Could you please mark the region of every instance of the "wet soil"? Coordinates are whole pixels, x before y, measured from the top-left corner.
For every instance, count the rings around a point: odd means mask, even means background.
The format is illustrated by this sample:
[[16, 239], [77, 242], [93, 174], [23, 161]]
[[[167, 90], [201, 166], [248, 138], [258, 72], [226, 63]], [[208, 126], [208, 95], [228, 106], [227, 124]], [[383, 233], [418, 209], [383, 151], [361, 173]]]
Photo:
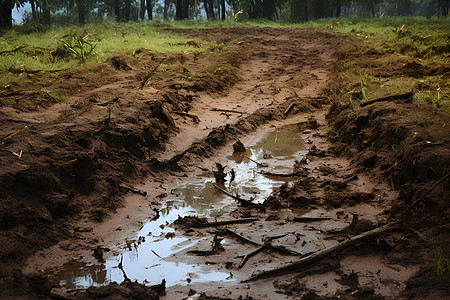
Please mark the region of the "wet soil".
[[[338, 48], [362, 63], [366, 58], [352, 48], [352, 41], [321, 31], [263, 28], [218, 28], [193, 31], [172, 29], [173, 34], [184, 34], [225, 43], [226, 48], [211, 48], [209, 53], [177, 54], [156, 53], [148, 49], [137, 49], [132, 55], [116, 54], [106, 62], [85, 70], [26, 75], [27, 79], [1, 88], [2, 99], [9, 99], [0, 108], [1, 135], [0, 246], [2, 297], [82, 299], [112, 297], [118, 298], [215, 299], [371, 298], [377, 299], [406, 297], [441, 298], [449, 295], [448, 274], [437, 276], [435, 255], [448, 257], [449, 182], [444, 178], [449, 172], [449, 117], [423, 104], [397, 102], [379, 103], [359, 109], [337, 102], [338, 81], [333, 75], [335, 62], [343, 58], [334, 54]], [[331, 256], [303, 271], [246, 283], [241, 282], [258, 273], [285, 265], [385, 224], [396, 222], [397, 231], [384, 234]], [[226, 173], [224, 189], [244, 199], [253, 200], [258, 206], [242, 207], [212, 185], [216, 162], [235, 172], [234, 180]], [[201, 228], [192, 223], [194, 216], [210, 222], [254, 218], [250, 223]], [[248, 152], [233, 154], [233, 144], [239, 139]], [[243, 257], [264, 245], [260, 252], [243, 263]], [[164, 67], [147, 76], [161, 62]], [[394, 68], [387, 76], [400, 76]], [[156, 285], [164, 279], [165, 289]]]

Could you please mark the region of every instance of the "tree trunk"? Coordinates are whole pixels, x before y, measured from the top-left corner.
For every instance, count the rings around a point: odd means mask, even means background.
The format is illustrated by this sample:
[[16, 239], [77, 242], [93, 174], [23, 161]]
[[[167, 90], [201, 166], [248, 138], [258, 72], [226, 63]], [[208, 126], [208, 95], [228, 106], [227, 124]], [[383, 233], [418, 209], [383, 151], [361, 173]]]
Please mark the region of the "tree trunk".
[[0, 0], [0, 29], [3, 29], [12, 27], [12, 14], [13, 4], [12, 0]]
[[43, 8], [42, 6], [43, 14], [43, 25], [50, 25], [50, 11], [48, 6], [48, 2], [49, 1], [45, 0], [43, 2]]
[[273, 19], [273, 17], [275, 9], [275, 1], [273, 0], [263, 0], [262, 9], [262, 14], [263, 18], [265, 18], [271, 20]]
[[341, 4], [341, 0], [337, 0], [336, 5], [336, 17], [339, 18], [341, 14], [341, 8], [342, 10]]
[[146, 0], [147, 8], [148, 19], [151, 20], [153, 19], [152, 12], [152, 5], [151, 0]]
[[210, 20], [211, 16], [210, 18], [210, 12], [208, 8], [208, 5], [207, 0], [204, 0], [204, 6], [206, 14], [208, 20]]
[[80, 25], [84, 25], [85, 23], [85, 13], [86, 9], [85, 8], [85, 4], [84, 0], [77, 0], [76, 2], [77, 6], [78, 16], [78, 21]]
[[125, 22], [131, 21], [130, 20], [130, 16], [131, 6], [131, 0], [125, 0]]
[[120, 21], [120, 7], [119, 2], [120, 4], [119, 0], [114, 0], [114, 12], [117, 23], [118, 22]]
[[30, 0], [30, 4], [32, 12], [32, 21], [36, 21], [37, 20], [36, 9], [36, 5], [34, 0]]
[[176, 12], [175, 19], [177, 20], [181, 20], [183, 17], [183, 1], [181, 0], [175, 0], [175, 4]]
[[183, 4], [182, 17], [184, 19], [188, 19], [189, 17], [189, 0], [183, 0]]
[[164, 0], [164, 6], [163, 17], [165, 21], [168, 20], [168, 1], [170, 0]]
[[140, 0], [139, 14], [139, 18], [142, 20], [144, 20], [145, 16], [145, 0]]
[[226, 18], [225, 4], [225, 0], [221, 0], [222, 12], [222, 20], [225, 20]]
[[215, 20], [215, 15], [214, 13], [212, 0], [207, 0], [208, 4], [208, 8], [210, 17], [211, 20]]

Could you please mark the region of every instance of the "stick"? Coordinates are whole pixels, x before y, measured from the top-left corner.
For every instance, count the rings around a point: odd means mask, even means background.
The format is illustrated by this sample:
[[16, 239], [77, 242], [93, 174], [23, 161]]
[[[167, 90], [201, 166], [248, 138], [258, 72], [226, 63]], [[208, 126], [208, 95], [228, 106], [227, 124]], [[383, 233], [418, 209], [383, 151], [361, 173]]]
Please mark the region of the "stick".
[[405, 93], [393, 94], [386, 96], [381, 97], [373, 98], [361, 103], [360, 105], [361, 107], [365, 107], [372, 104], [379, 102], [396, 100], [401, 99], [408, 99], [412, 97], [413, 97], [414, 93], [412, 92], [407, 92]]
[[265, 207], [259, 204], [256, 204], [249, 201], [233, 195], [228, 192], [217, 185], [215, 184], [213, 184], [215, 188], [219, 190], [228, 196], [234, 199], [239, 202], [242, 206], [250, 207], [254, 207], [260, 209], [261, 211], [265, 211]]
[[199, 123], [200, 121], [199, 117], [195, 115], [183, 112], [177, 111], [172, 111], [172, 112], [181, 116], [186, 116], [192, 118], [192, 119], [195, 123]]
[[279, 268], [267, 271], [262, 272], [256, 275], [251, 277], [243, 282], [249, 282], [257, 280], [276, 276], [288, 273], [299, 272], [303, 270], [308, 266], [316, 262], [321, 260], [326, 257], [343, 250], [363, 241], [373, 237], [383, 232], [395, 229], [395, 223], [385, 225], [364, 233], [360, 234], [333, 247], [322, 250], [317, 252], [298, 261]]
[[7, 136], [0, 141], [1, 144], [4, 144], [5, 141], [11, 138], [21, 132], [29, 128], [28, 127], [27, 125], [25, 126], [23, 126], [25, 127], [19, 130], [14, 133], [12, 133]]
[[286, 177], [294, 177], [303, 176], [306, 175], [302, 172], [286, 173], [288, 174], [280, 173], [276, 173], [261, 171], [260, 173], [263, 175], [269, 176]]
[[267, 247], [266, 244], [264, 244], [256, 250], [244, 256], [244, 257], [240, 263], [237, 268], [239, 269], [243, 267], [243, 266], [248, 260], [250, 258], [254, 256], [262, 251]]
[[290, 112], [290, 111], [293, 107], [297, 105], [298, 104], [294, 102], [290, 104], [288, 108], [284, 111], [284, 115], [285, 115]]
[[136, 189], [125, 185], [120, 185], [118, 186], [128, 191], [130, 191], [137, 194], [144, 196], [148, 195], [147, 194], [147, 192], [139, 190]]
[[260, 247], [256, 250], [246, 255], [238, 266], [237, 268], [242, 268], [242, 267], [248, 260], [250, 258], [254, 256], [264, 250], [271, 250], [279, 253], [285, 255], [293, 255], [297, 256], [301, 255], [300, 253], [293, 251], [282, 246], [274, 246], [269, 243], [265, 243]]
[[250, 223], [253, 222], [258, 221], [258, 219], [256, 218], [245, 218], [243, 219], [230, 220], [226, 221], [210, 222], [202, 224], [197, 224], [192, 227], [198, 228], [213, 227], [215, 227], [224, 225]]
[[228, 229], [226, 229], [222, 231], [222, 232], [228, 235], [230, 235], [234, 237], [240, 241], [246, 243], [257, 246], [262, 246], [262, 244], [255, 242], [244, 237], [240, 235], [235, 232]]
[[410, 203], [408, 206], [409, 207], [415, 206], [418, 202], [422, 200], [425, 196], [435, 189], [438, 185], [445, 181], [450, 175], [450, 173], [447, 174], [447, 175], [443, 177], [438, 181], [430, 188], [423, 194], [418, 198]]
[[260, 163], [247, 156], [244, 156], [244, 157], [257, 164], [258, 167], [268, 167], [268, 164], [262, 163]]
[[331, 218], [329, 217], [295, 217], [293, 220], [293, 221], [298, 222], [311, 222], [318, 221], [331, 220]]
[[227, 112], [232, 113], [244, 114], [243, 112], [239, 111], [224, 109], [212, 108], [211, 111]]

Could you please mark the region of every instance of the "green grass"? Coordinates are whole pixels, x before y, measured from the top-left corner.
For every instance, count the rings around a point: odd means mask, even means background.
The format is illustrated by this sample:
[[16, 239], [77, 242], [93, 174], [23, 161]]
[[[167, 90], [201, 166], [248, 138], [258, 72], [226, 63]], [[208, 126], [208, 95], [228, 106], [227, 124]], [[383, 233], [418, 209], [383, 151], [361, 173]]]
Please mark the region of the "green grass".
[[[68, 36], [83, 36], [87, 34], [90, 43], [96, 47], [86, 58], [87, 63], [102, 62], [115, 53], [120, 52], [131, 55], [136, 49], [145, 48], [158, 52], [184, 52], [205, 51], [214, 43], [195, 39], [172, 33], [165, 33], [160, 31], [161, 24], [145, 23], [133, 23], [121, 24], [113, 22], [101, 24], [93, 24], [80, 27], [73, 26], [69, 27], [52, 27], [42, 32], [21, 33], [21, 28], [17, 27], [5, 33], [0, 39], [1, 56], [0, 65], [0, 73], [20, 73], [25, 70], [57, 70], [70, 68], [79, 65], [82, 59], [70, 51], [64, 42]], [[194, 41], [200, 48], [187, 44], [187, 42]]]

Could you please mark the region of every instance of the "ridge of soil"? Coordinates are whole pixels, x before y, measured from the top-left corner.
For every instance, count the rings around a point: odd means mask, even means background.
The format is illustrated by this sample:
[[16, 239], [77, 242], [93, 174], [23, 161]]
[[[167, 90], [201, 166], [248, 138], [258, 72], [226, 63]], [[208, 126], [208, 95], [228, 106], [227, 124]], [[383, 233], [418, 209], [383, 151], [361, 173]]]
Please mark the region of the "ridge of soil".
[[[154, 179], [155, 193], [160, 193], [165, 183], [199, 169], [198, 164], [207, 157], [212, 161], [219, 150], [265, 124], [309, 111], [320, 122], [316, 127], [310, 119], [303, 123], [304, 129], [314, 132], [306, 159], [293, 167], [300, 180], [279, 187], [263, 204], [268, 208], [310, 208], [345, 209], [361, 203], [374, 203], [386, 209], [376, 222], [398, 221], [402, 229], [385, 237], [389, 250], [363, 245], [347, 250], [302, 273], [263, 282], [274, 286], [286, 298], [327, 299], [331, 297], [317, 294], [302, 282], [302, 277], [335, 272], [346, 289], [337, 291], [332, 297], [383, 299], [373, 288], [364, 287], [356, 273], [345, 273], [342, 263], [347, 256], [365, 257], [367, 253], [385, 256], [386, 261], [404, 266], [422, 264], [422, 268], [407, 283], [400, 296], [409, 297], [440, 298], [449, 296], [448, 273], [437, 277], [435, 255], [439, 253], [449, 258], [449, 179], [430, 189], [436, 182], [448, 174], [450, 157], [449, 116], [422, 104], [393, 101], [360, 108], [334, 102], [328, 115], [333, 130], [325, 136], [323, 114], [319, 109], [331, 99], [339, 97], [336, 77], [325, 86], [335, 61], [331, 53], [339, 49], [362, 65], [367, 57], [351, 48], [353, 41], [344, 41], [330, 33], [306, 30], [263, 28], [219, 28], [194, 31], [170, 29], [175, 32], [226, 43], [228, 49], [211, 49], [209, 54], [167, 54], [139, 48], [130, 56], [119, 53], [92, 69], [46, 74], [44, 80], [30, 76], [29, 80], [4, 87], [0, 93], [15, 103], [0, 106], [0, 123], [4, 130], [1, 137], [0, 203], [0, 260], [0, 287], [4, 287], [0, 295], [7, 297], [49, 297], [48, 281], [40, 275], [21, 275], [25, 258], [64, 239], [80, 245], [69, 250], [93, 247], [92, 228], [77, 227], [89, 221], [108, 223], [120, 207], [127, 206], [122, 195], [131, 191], [139, 194], [135, 179], [143, 177]], [[336, 239], [344, 240], [354, 234], [372, 229], [377, 223], [354, 218], [347, 229], [330, 233]], [[383, 76], [404, 75], [406, 71], [423, 76], [438, 72], [448, 77], [448, 68], [424, 67], [417, 74], [416, 65], [411, 63], [408, 68], [384, 70]], [[143, 78], [161, 62], [168, 66], [156, 72], [142, 88]], [[156, 195], [140, 193], [151, 208], [159, 206]], [[398, 197], [389, 202], [388, 189], [382, 184], [387, 180]], [[32, 261], [41, 259], [43, 267], [52, 268], [50, 258], [31, 257]], [[200, 299], [227, 299], [209, 292], [201, 295]], [[67, 90], [72, 94], [65, 104], [57, 95]], [[341, 157], [351, 157], [351, 163], [343, 167], [336, 162]], [[241, 217], [248, 215], [246, 208], [235, 213]], [[30, 92], [32, 85], [41, 87], [41, 92]], [[213, 112], [215, 108], [242, 113]], [[367, 178], [368, 186], [363, 187], [359, 178]], [[118, 299], [138, 296], [124, 293]], [[129, 289], [141, 290], [140, 284]], [[339, 219], [345, 213], [335, 212]], [[264, 262], [276, 264], [265, 257]], [[366, 55], [385, 55], [379, 52]], [[331, 143], [321, 141], [327, 137]]]

